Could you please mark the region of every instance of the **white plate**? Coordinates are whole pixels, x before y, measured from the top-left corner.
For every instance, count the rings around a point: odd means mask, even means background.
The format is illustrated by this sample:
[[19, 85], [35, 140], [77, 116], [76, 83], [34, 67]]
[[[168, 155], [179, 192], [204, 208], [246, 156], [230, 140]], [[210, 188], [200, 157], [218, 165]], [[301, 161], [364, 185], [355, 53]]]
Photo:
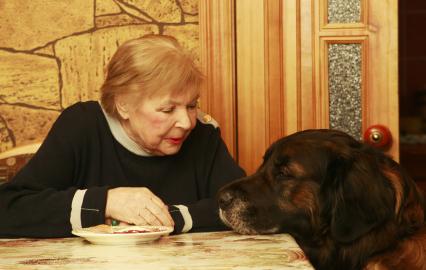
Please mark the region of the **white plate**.
[[[113, 245], [133, 245], [145, 242], [153, 241], [165, 235], [167, 235], [173, 231], [173, 227], [157, 226], [111, 226], [111, 232], [95, 232], [90, 228], [84, 228], [73, 230], [72, 234], [85, 238], [88, 241], [94, 244]], [[143, 231], [145, 232], [129, 232], [127, 231]]]

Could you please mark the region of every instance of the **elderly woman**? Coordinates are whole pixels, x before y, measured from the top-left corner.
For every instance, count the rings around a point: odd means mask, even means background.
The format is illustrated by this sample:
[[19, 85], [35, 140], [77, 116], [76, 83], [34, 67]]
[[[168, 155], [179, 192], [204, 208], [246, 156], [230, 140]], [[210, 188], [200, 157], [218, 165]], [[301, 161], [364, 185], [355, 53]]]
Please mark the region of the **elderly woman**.
[[218, 189], [226, 183], [243, 176], [244, 172], [233, 160], [220, 136], [220, 131], [215, 123], [203, 121], [197, 110], [197, 102], [204, 77], [174, 38], [160, 35], [151, 35], [129, 41], [120, 46], [108, 65], [106, 78], [101, 89], [101, 104], [95, 101], [79, 102], [65, 109], [53, 126], [37, 153], [12, 181], [0, 186], [0, 236], [56, 237], [69, 236], [72, 229], [97, 225], [116, 220], [125, 224], [174, 226], [174, 233], [222, 229], [218, 216], [215, 195]]

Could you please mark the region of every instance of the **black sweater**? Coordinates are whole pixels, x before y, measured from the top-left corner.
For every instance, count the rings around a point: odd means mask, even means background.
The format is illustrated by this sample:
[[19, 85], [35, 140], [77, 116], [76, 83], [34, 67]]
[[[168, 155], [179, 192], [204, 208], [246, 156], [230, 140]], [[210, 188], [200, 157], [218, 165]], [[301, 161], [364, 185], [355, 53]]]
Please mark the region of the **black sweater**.
[[[215, 196], [218, 189], [229, 181], [244, 176], [244, 171], [234, 162], [221, 138], [219, 129], [210, 124], [206, 124], [199, 121], [186, 140], [177, 154], [168, 156], [140, 156], [130, 151], [116, 140], [98, 102], [91, 101], [78, 103], [66, 109], [58, 118], [38, 151], [28, 163], [11, 181], [0, 186], [0, 237], [22, 236], [33, 237], [57, 237], [70, 236], [72, 230], [70, 221], [71, 205], [75, 192], [80, 189], [87, 189], [81, 208], [81, 221], [82, 227], [97, 225], [105, 222], [105, 210], [107, 190], [114, 187], [124, 186], [131, 187], [142, 186], [148, 188], [168, 205], [183, 205], [187, 206], [193, 222], [192, 231], [216, 230], [222, 227], [217, 211]], [[179, 233], [183, 226], [183, 218], [179, 211], [171, 213], [175, 223], [175, 232]]]

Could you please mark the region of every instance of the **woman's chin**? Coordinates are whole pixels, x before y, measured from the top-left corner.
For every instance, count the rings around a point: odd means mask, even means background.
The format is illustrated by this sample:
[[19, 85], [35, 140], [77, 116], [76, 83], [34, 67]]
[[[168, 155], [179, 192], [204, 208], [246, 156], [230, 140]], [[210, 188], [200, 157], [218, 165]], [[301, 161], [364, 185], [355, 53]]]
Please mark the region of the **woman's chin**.
[[181, 145], [167, 145], [169, 146], [159, 148], [151, 152], [155, 155], [158, 156], [172, 155], [176, 154], [180, 151], [181, 147]]

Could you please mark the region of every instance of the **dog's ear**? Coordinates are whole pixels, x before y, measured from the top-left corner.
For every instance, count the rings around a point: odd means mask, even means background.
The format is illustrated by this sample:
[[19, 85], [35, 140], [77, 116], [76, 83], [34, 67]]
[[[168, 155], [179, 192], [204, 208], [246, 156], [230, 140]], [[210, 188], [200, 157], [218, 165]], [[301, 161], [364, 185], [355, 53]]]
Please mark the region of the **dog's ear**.
[[270, 145], [266, 151], [265, 152], [263, 156], [263, 160], [262, 165], [268, 160], [269, 160], [277, 146], [280, 142], [282, 140], [279, 140]]
[[330, 176], [334, 178], [330, 181], [331, 185], [329, 194], [331, 201], [331, 235], [337, 241], [343, 243], [348, 243], [355, 240], [381, 224], [387, 218], [392, 217], [394, 202], [393, 192], [381, 170], [378, 160], [374, 155], [358, 152], [353, 155], [350, 160], [340, 157], [330, 164]]

